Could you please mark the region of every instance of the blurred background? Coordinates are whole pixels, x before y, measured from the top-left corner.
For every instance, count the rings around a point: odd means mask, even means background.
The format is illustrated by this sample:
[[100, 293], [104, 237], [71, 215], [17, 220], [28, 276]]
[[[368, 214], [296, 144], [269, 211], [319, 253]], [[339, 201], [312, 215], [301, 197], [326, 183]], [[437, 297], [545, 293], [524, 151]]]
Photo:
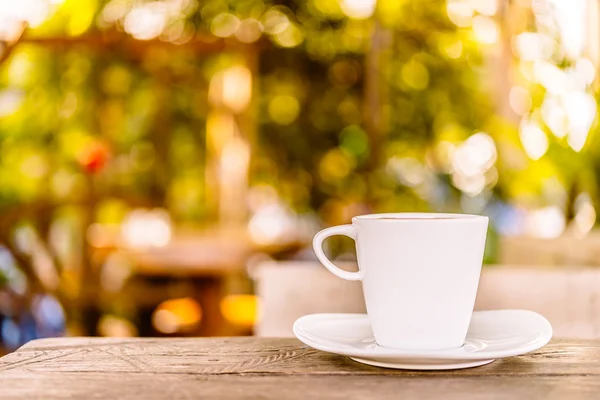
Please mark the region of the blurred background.
[[[268, 260], [314, 260], [309, 240], [319, 228], [349, 222], [353, 215], [376, 212], [431, 211], [478, 213], [491, 217], [485, 263], [600, 265], [600, 235], [595, 231], [600, 185], [600, 143], [597, 120], [597, 73], [600, 62], [599, 0], [280, 0], [22, 0], [0, 1], [0, 346], [5, 353], [34, 338], [67, 335], [130, 336], [177, 336], [249, 335], [262, 314], [255, 287], [256, 266]], [[332, 239], [328, 251], [340, 260], [353, 260], [352, 242]]]

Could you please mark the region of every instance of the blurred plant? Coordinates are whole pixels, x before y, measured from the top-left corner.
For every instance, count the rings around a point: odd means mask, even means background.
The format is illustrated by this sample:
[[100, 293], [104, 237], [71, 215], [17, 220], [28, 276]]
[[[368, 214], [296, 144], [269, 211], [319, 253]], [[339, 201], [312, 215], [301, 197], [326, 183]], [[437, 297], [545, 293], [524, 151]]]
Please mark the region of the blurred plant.
[[[497, 22], [506, 11], [493, 0], [460, 0], [420, 2], [404, 0], [318, 0], [277, 2], [258, 0], [109, 0], [29, 0], [20, 5], [0, 5], [0, 20], [20, 28], [0, 29], [0, 136], [0, 240], [28, 280], [28, 305], [41, 293], [50, 293], [62, 302], [70, 321], [81, 319], [90, 331], [131, 333], [136, 329], [109, 313], [101, 319], [98, 307], [102, 282], [111, 281], [105, 267], [114, 259], [98, 257], [96, 251], [123, 243], [143, 247], [167, 244], [173, 226], [183, 223], [244, 225], [258, 245], [268, 245], [313, 228], [317, 218], [324, 224], [344, 223], [358, 213], [418, 210], [459, 211], [490, 214], [496, 231], [519, 232], [522, 204], [536, 203], [539, 221], [556, 215], [555, 203], [542, 204], [566, 190], [553, 176], [574, 180], [590, 195], [575, 194], [580, 226], [593, 226], [596, 174], [575, 172], [582, 163], [575, 150], [590, 155], [586, 160], [600, 160], [587, 133], [595, 116], [590, 97], [593, 72], [583, 58], [568, 63], [545, 51], [548, 39], [554, 47], [562, 41], [532, 32], [517, 37], [514, 45], [530, 58], [534, 41], [540, 59], [522, 61], [520, 70], [537, 80], [531, 85], [519, 82], [510, 91], [510, 106], [523, 118], [521, 125], [497, 112], [499, 104], [493, 102], [489, 60], [494, 60], [507, 34]], [[191, 326], [199, 322], [202, 314], [185, 302], [168, 303], [154, 322], [161, 326]], [[557, 122], [549, 107], [572, 110], [575, 116]], [[552, 141], [546, 131], [564, 127], [563, 139]], [[571, 148], [568, 158], [554, 149], [566, 145]]]
[[511, 70], [515, 80], [509, 95], [509, 103], [512, 110], [520, 120], [519, 133], [520, 144], [529, 160], [524, 160], [521, 174], [516, 175], [509, 193], [513, 202], [531, 211], [525, 221], [525, 230], [532, 235], [556, 237], [567, 229], [579, 236], [587, 234], [596, 222], [595, 210], [598, 206], [599, 161], [596, 117], [597, 113], [596, 90], [597, 55], [594, 63], [591, 58], [598, 50], [598, 42], [591, 34], [586, 41], [586, 30], [589, 24], [596, 25], [598, 14], [588, 3], [583, 2], [571, 5], [552, 0], [534, 2], [532, 8], [524, 11], [524, 22], [514, 27], [515, 33], [512, 48], [517, 58]]

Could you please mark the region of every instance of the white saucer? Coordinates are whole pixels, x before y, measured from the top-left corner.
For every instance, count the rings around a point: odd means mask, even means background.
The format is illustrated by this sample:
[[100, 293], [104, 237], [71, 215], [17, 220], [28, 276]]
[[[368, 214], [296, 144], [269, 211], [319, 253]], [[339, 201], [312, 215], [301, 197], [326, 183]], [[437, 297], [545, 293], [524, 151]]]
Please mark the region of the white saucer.
[[473, 313], [466, 340], [462, 347], [454, 349], [431, 351], [401, 350], [381, 347], [376, 345], [367, 314], [314, 314], [301, 317], [294, 323], [293, 330], [296, 337], [305, 344], [319, 350], [349, 357], [356, 361], [371, 365], [390, 368], [420, 370], [440, 370], [466, 368], [488, 364], [496, 359], [524, 354], [542, 348], [552, 338], [552, 327], [544, 317], [532, 311], [520, 310], [499, 310], [495, 311], [478, 311]]

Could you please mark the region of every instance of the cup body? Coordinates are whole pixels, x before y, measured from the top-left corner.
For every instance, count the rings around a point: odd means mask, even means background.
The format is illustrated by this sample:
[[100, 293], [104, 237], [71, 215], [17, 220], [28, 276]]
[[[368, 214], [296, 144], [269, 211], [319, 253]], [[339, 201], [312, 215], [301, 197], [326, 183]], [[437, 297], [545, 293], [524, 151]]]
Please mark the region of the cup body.
[[457, 348], [463, 345], [471, 319], [480, 276], [489, 218], [482, 216], [457, 214], [411, 213], [363, 215], [353, 218], [352, 225], [345, 225], [355, 238], [359, 272], [356, 279], [362, 281], [367, 311], [377, 344], [384, 347], [413, 350], [436, 350]]

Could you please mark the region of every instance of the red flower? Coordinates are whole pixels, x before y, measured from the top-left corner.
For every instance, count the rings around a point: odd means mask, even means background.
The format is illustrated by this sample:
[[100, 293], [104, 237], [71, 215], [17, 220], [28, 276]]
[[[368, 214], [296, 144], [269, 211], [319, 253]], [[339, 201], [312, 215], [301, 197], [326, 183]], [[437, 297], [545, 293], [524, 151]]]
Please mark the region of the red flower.
[[79, 163], [84, 167], [87, 172], [92, 173], [96, 173], [100, 171], [105, 165], [109, 157], [110, 152], [106, 144], [98, 141], [94, 141], [86, 146], [80, 153], [78, 157]]

